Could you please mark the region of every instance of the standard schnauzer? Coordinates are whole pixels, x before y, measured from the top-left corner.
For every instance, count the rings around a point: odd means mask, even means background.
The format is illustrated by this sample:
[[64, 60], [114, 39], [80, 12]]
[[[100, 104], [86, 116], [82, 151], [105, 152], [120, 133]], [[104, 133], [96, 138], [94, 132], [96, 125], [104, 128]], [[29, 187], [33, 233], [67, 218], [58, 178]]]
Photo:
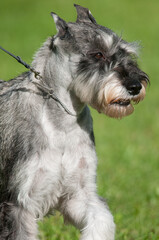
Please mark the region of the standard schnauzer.
[[138, 47], [137, 43], [129, 43], [125, 41], [111, 30], [98, 24], [88, 9], [75, 4], [77, 11], [77, 21], [67, 23], [55, 14], [51, 13], [57, 28], [57, 34], [47, 40], [35, 56], [32, 67], [41, 73], [38, 77], [29, 71], [7, 82], [0, 81], [0, 240], [37, 240], [37, 220], [40, 219], [53, 209], [60, 211], [64, 217], [80, 229], [81, 235], [81, 240], [114, 240], [115, 225], [111, 214], [105, 202], [97, 195], [96, 180], [96, 173], [97, 159], [95, 149], [92, 120], [87, 104], [110, 117], [121, 118], [133, 112], [133, 103], [137, 103], [144, 99], [146, 86], [149, 81], [148, 76], [138, 68], [136, 61]]

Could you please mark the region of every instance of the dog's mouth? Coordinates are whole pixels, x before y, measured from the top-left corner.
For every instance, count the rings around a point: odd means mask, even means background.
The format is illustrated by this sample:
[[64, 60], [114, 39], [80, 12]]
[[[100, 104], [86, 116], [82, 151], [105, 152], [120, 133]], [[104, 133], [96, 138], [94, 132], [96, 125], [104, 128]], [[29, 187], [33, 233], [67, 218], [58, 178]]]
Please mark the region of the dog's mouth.
[[106, 110], [105, 113], [107, 115], [110, 117], [116, 118], [120, 118], [119, 119], [125, 116], [127, 116], [133, 113], [134, 109], [133, 104], [132, 106], [132, 101], [129, 99], [118, 99], [120, 98], [111, 100], [105, 109]]
[[111, 101], [110, 104], [111, 105], [117, 105], [126, 107], [127, 106], [132, 103], [131, 102], [128, 98], [128, 100], [124, 99], [115, 99]]

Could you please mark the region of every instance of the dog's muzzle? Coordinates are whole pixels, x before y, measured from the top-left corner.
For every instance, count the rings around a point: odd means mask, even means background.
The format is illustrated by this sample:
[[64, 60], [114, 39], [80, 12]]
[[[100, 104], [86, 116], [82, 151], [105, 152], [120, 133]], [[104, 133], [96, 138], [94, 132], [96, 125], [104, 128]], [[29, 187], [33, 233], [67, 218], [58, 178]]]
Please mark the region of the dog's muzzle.
[[114, 72], [114, 73], [110, 75], [100, 91], [99, 90], [98, 100], [98, 104], [94, 107], [100, 112], [102, 112], [110, 117], [114, 118], [118, 118], [121, 119], [122, 117], [130, 115], [134, 110], [133, 104], [136, 104], [143, 100], [145, 96], [146, 92], [146, 88], [149, 80], [148, 79], [147, 75], [143, 74], [137, 77], [136, 75], [135, 80], [131, 78], [126, 80], [121, 79], [120, 80], [118, 75]]

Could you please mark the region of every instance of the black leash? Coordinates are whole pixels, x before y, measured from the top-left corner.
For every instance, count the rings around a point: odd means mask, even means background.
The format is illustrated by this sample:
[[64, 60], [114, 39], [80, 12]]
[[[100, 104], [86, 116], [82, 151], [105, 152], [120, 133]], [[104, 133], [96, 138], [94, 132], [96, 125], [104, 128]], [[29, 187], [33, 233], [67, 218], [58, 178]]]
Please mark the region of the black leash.
[[36, 79], [38, 75], [39, 77], [40, 75], [40, 73], [38, 72], [28, 64], [22, 60], [19, 56], [16, 56], [2, 47], [0, 45], [0, 49], [11, 56], [12, 57], [17, 60], [17, 61], [28, 69], [35, 74]]
[[[34, 73], [36, 79], [41, 80], [41, 81], [43, 84], [37, 82], [33, 82], [36, 86], [48, 96], [50, 97], [59, 103], [60, 103], [60, 104], [69, 115], [73, 116], [77, 116], [80, 114], [74, 114], [69, 110], [68, 109], [65, 105], [65, 104], [61, 102], [61, 100], [55, 95], [57, 94], [55, 94], [53, 89], [47, 87], [44, 82], [42, 76], [41, 76], [39, 71], [38, 73], [35, 69], [25, 62], [18, 56], [16, 56], [2, 47], [0, 45], [0, 49], [11, 56], [12, 57], [17, 60], [17, 61], [28, 69], [32, 72]], [[31, 89], [26, 90], [28, 89], [24, 88], [26, 89], [19, 88], [21, 89], [17, 89], [17, 90], [22, 91], [30, 91], [31, 93]], [[5, 95], [3, 94], [1, 95], [0, 96], [1, 96]]]

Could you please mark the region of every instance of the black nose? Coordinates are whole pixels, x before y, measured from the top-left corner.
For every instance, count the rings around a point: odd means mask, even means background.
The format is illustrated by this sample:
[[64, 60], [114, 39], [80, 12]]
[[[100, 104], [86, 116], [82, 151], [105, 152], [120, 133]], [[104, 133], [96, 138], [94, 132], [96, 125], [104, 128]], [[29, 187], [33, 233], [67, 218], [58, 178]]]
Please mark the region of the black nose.
[[139, 94], [140, 90], [141, 90], [142, 86], [140, 82], [136, 80], [134, 81], [133, 79], [133, 81], [128, 83], [126, 87], [129, 93], [129, 94], [134, 95], [135, 95]]

